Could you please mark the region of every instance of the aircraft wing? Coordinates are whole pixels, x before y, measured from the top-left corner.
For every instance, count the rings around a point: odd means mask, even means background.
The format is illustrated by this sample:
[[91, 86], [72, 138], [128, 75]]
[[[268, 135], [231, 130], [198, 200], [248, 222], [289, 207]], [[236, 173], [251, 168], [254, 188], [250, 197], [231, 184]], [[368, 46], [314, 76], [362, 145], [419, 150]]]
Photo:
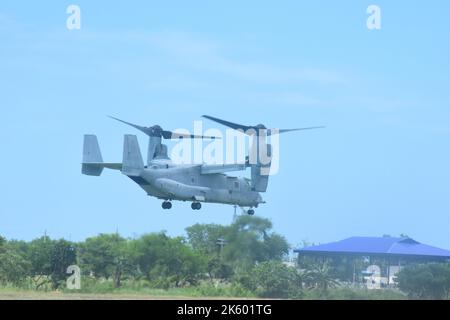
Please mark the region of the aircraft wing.
[[233, 171], [238, 171], [245, 170], [247, 166], [245, 165], [247, 164], [231, 164], [211, 165], [206, 165], [206, 164], [201, 166], [201, 174], [210, 174], [223, 173]]

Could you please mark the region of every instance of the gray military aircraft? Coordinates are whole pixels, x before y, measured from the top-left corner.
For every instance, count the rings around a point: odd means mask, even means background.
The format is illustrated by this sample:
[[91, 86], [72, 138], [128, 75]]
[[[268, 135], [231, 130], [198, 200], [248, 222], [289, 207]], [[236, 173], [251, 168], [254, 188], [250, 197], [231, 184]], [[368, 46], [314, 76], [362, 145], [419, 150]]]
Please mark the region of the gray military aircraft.
[[[200, 210], [202, 202], [227, 204], [247, 208], [246, 212], [250, 215], [254, 214], [253, 208], [257, 208], [259, 204], [264, 202], [259, 192], [266, 192], [268, 184], [268, 172], [261, 169], [270, 169], [271, 159], [263, 164], [258, 158], [252, 163], [247, 155], [245, 163], [216, 165], [212, 164], [174, 164], [168, 156], [166, 145], [162, 143], [162, 139], [177, 139], [181, 138], [202, 139], [213, 139], [217, 137], [197, 135], [182, 134], [164, 130], [158, 125], [147, 127], [141, 126], [112, 117], [116, 120], [140, 130], [149, 137], [147, 156], [147, 163], [144, 164], [136, 135], [124, 135], [123, 152], [123, 158], [121, 163], [115, 163], [103, 162], [97, 138], [95, 135], [84, 135], [82, 170], [83, 175], [100, 176], [104, 168], [118, 170], [136, 183], [149, 195], [163, 200], [162, 209], [170, 209], [172, 205], [171, 201], [175, 200], [192, 202], [190, 207], [194, 210]], [[250, 126], [242, 125], [205, 115], [203, 117], [255, 137], [251, 149], [256, 150], [262, 146], [266, 147], [267, 155], [271, 157], [271, 145], [266, 142], [266, 137], [275, 134], [293, 131], [312, 129], [322, 127], [314, 127], [291, 129], [267, 129], [264, 125]], [[251, 168], [251, 179], [226, 175], [225, 172], [244, 170], [249, 167]]]

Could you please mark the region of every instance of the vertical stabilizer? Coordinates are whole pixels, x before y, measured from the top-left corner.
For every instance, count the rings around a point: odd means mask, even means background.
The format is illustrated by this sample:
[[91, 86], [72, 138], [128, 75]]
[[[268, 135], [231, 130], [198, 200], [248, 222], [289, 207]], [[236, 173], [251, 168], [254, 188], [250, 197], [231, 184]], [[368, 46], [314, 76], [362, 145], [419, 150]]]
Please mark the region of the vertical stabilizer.
[[144, 168], [144, 164], [140, 150], [140, 149], [136, 135], [124, 135], [123, 158], [122, 169], [122, 173], [129, 176], [139, 176]]
[[98, 142], [96, 135], [84, 135], [83, 152], [82, 169], [82, 173], [86, 175], [96, 176], [100, 176], [103, 170], [103, 166], [100, 165], [103, 161]]

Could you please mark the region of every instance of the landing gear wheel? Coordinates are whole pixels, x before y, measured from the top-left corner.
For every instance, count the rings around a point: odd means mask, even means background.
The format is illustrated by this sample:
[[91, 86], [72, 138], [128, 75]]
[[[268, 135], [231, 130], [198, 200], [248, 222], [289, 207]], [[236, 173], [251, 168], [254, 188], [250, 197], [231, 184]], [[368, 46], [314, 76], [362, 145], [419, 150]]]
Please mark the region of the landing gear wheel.
[[247, 212], [248, 215], [254, 215], [255, 211], [253, 209], [249, 209]]
[[194, 210], [200, 210], [201, 206], [201, 203], [199, 202], [194, 202], [191, 204], [191, 208]]
[[171, 209], [172, 205], [173, 204], [169, 201], [164, 201], [162, 204], [162, 208], [165, 209]]

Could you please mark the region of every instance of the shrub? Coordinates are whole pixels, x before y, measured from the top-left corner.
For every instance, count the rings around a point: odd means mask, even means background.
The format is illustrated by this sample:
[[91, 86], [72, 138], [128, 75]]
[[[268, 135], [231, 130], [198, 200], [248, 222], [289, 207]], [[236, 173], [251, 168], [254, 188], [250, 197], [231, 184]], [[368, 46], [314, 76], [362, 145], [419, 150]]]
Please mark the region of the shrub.
[[248, 278], [244, 276], [240, 278], [243, 280], [243, 285], [255, 292], [258, 296], [272, 298], [295, 298], [293, 299], [301, 298], [303, 294], [302, 289], [302, 283], [301, 276], [295, 268], [286, 266], [281, 261], [267, 261], [259, 264], [251, 270]]
[[431, 263], [427, 264], [405, 266], [398, 274], [396, 280], [400, 289], [401, 290], [408, 294], [409, 297], [415, 299], [448, 299], [450, 291], [450, 264], [436, 263]]

